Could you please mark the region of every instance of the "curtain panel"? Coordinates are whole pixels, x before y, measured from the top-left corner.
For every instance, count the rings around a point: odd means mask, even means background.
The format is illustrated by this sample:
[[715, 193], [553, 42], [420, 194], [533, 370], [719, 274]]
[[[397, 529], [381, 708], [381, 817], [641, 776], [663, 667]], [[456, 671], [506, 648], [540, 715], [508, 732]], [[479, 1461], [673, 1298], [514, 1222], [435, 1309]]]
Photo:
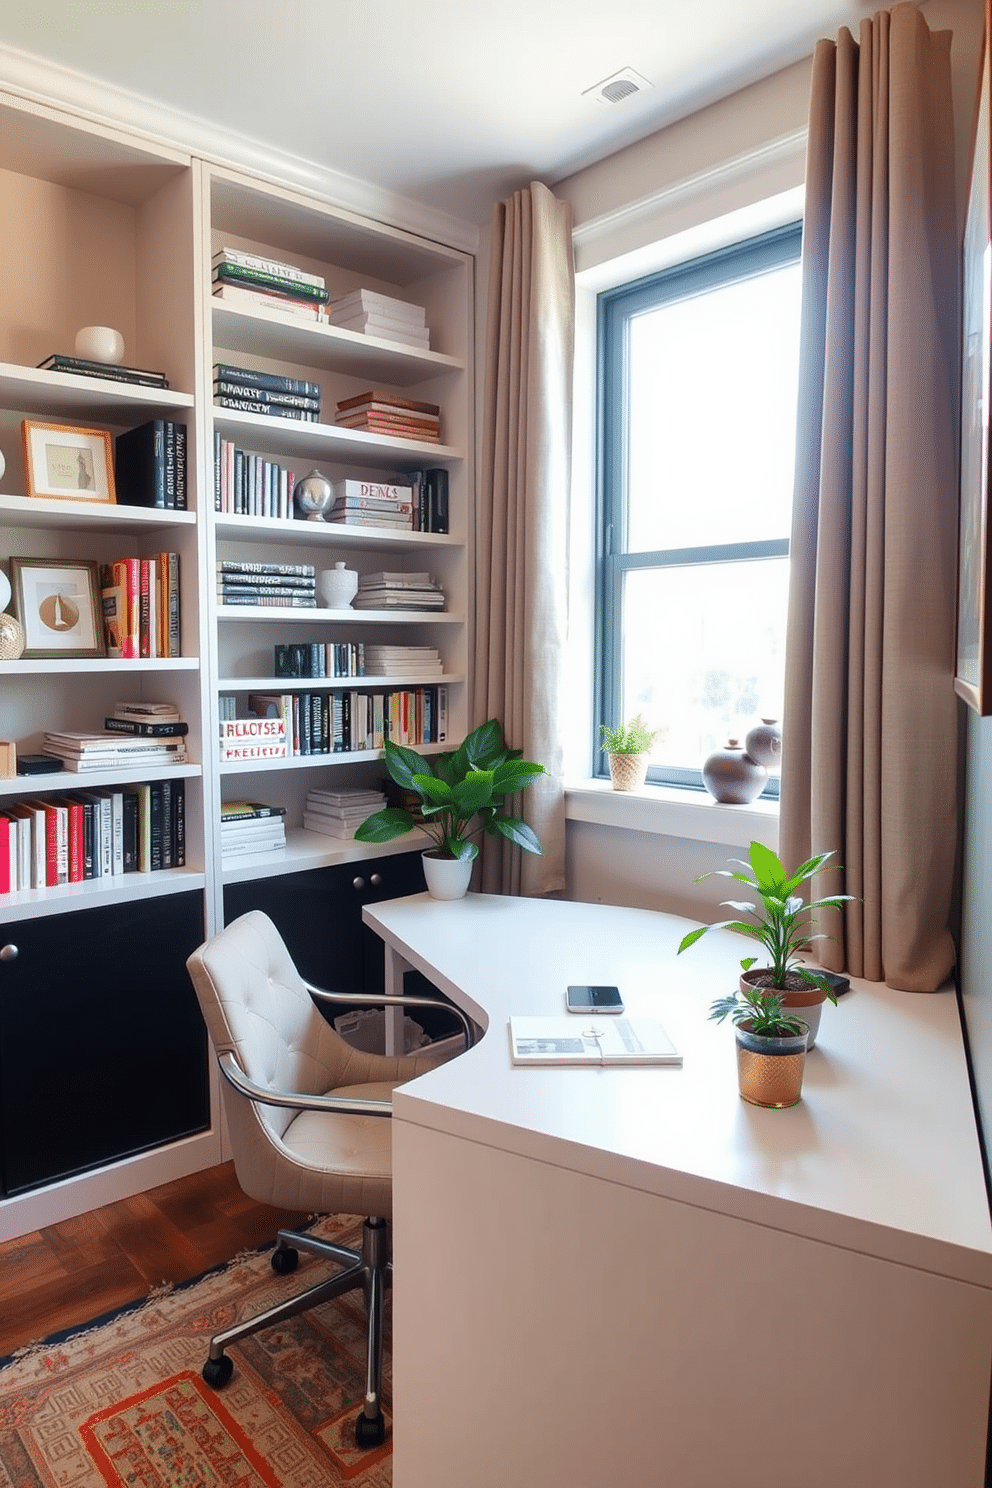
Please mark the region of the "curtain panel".
[[571, 208], [538, 182], [494, 207], [481, 439], [482, 458], [476, 532], [476, 591], [473, 726], [497, 716], [510, 745], [548, 771], [521, 795], [514, 813], [528, 821], [542, 843], [542, 856], [532, 855], [492, 837], [483, 840], [478, 885], [487, 892], [539, 895], [565, 890], [562, 663], [567, 627], [568, 536], [574, 310]]
[[857, 45], [846, 29], [816, 48], [812, 80], [804, 233], [801, 361], [784, 716], [780, 847], [788, 868], [821, 851], [834, 850], [843, 870], [817, 881], [823, 892], [849, 892], [859, 901], [827, 915], [816, 928], [832, 937], [816, 948], [823, 964], [908, 990], [935, 990], [955, 963], [950, 921], [956, 850], [956, 703], [953, 687], [956, 566], [959, 274], [949, 33], [932, 34], [914, 4], [902, 4], [862, 22]]

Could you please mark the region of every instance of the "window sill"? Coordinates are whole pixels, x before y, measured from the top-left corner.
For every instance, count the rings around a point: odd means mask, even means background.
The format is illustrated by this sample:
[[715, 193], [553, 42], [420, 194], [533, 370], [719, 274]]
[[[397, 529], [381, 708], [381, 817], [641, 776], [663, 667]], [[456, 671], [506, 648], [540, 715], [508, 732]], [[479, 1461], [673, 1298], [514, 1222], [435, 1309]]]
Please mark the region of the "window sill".
[[616, 793], [607, 780], [588, 779], [565, 783], [565, 807], [567, 820], [710, 843], [718, 843], [747, 849], [753, 839], [777, 850], [778, 830], [778, 803], [774, 801], [757, 801], [744, 806], [719, 803], [703, 792], [672, 787], [647, 785], [636, 791]]

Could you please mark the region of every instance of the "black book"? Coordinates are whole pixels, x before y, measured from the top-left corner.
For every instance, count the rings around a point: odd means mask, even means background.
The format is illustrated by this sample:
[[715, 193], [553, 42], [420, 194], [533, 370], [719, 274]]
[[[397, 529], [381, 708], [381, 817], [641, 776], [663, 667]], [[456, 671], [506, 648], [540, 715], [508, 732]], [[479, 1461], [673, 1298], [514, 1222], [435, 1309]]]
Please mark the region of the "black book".
[[176, 509], [176, 489], [177, 485], [176, 460], [175, 422], [167, 419], [164, 423], [164, 466], [165, 488], [165, 505], [170, 508]]
[[172, 781], [173, 797], [172, 828], [172, 846], [173, 866], [177, 868], [184, 867], [186, 862], [185, 782], [182, 778]]
[[173, 806], [174, 798], [173, 781], [168, 778], [160, 782], [162, 793], [162, 869], [171, 869], [174, 865], [174, 829]]
[[321, 405], [320, 398], [308, 395], [269, 390], [261, 386], [224, 379], [226, 380], [215, 380], [213, 389], [216, 396], [238, 398], [285, 407], [296, 407], [319, 412]]
[[274, 676], [286, 678], [311, 678], [312, 655], [309, 643], [286, 643], [274, 645]]
[[168, 505], [166, 485], [165, 448], [165, 420], [155, 419], [116, 436], [115, 445], [115, 476], [117, 503], [165, 509]]
[[178, 422], [173, 425], [175, 441], [176, 467], [176, 508], [185, 511], [188, 507], [187, 484], [187, 425]]
[[319, 422], [317, 411], [309, 409], [279, 407], [252, 399], [218, 396], [215, 400], [215, 406], [252, 413], [301, 421]]
[[249, 561], [227, 560], [217, 560], [216, 568], [218, 573], [223, 575], [240, 574], [254, 575], [259, 574], [283, 575], [314, 579], [316, 571], [315, 565], [294, 563], [272, 563]]
[[149, 722], [133, 719], [123, 719], [115, 717], [107, 717], [104, 721], [105, 731], [152, 737], [178, 737], [187, 735], [189, 726], [187, 722], [181, 721]]
[[163, 373], [116, 364], [103, 363], [61, 354], [52, 354], [37, 365], [40, 369], [67, 372], [82, 375], [95, 376], [164, 388], [168, 388], [169, 384]]
[[447, 534], [449, 530], [448, 473], [447, 468], [429, 468], [425, 473], [427, 492], [427, 531], [437, 534]]
[[320, 386], [313, 382], [272, 373], [223, 364], [215, 364], [213, 368], [214, 381], [246, 382], [276, 392], [295, 393], [319, 399], [321, 392]]
[[149, 790], [149, 844], [150, 870], [155, 871], [163, 869], [164, 806], [164, 782], [159, 781], [150, 783]]
[[125, 790], [123, 797], [123, 864], [125, 873], [139, 871], [139, 808], [138, 797], [134, 792]]

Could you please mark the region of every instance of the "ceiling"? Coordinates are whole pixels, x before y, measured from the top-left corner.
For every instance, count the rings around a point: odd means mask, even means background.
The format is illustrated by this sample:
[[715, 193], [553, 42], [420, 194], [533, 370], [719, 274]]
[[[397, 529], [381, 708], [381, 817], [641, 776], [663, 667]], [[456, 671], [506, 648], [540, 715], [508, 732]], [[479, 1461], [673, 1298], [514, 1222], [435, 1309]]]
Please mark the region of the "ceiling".
[[[818, 38], [856, 24], [875, 7], [866, 0], [414, 0], [373, 0], [368, 4], [317, 0], [0, 0], [0, 46], [24, 51], [160, 105], [422, 202], [471, 223], [487, 221], [492, 203], [535, 177], [552, 183], [714, 100], [806, 56]], [[586, 90], [628, 67], [652, 84], [614, 104], [604, 104]]]

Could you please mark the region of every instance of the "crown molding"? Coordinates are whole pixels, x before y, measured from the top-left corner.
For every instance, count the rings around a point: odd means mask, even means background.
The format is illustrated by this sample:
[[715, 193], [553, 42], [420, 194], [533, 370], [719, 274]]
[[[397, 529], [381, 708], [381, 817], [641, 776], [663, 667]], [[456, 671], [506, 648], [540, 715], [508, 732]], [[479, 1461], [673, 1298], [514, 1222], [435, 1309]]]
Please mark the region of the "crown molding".
[[478, 249], [478, 226], [319, 163], [244, 136], [197, 116], [174, 110], [63, 65], [0, 43], [0, 86], [14, 96], [126, 132], [150, 145], [163, 146], [223, 167], [246, 172], [265, 181], [307, 194], [318, 200], [472, 254]]

